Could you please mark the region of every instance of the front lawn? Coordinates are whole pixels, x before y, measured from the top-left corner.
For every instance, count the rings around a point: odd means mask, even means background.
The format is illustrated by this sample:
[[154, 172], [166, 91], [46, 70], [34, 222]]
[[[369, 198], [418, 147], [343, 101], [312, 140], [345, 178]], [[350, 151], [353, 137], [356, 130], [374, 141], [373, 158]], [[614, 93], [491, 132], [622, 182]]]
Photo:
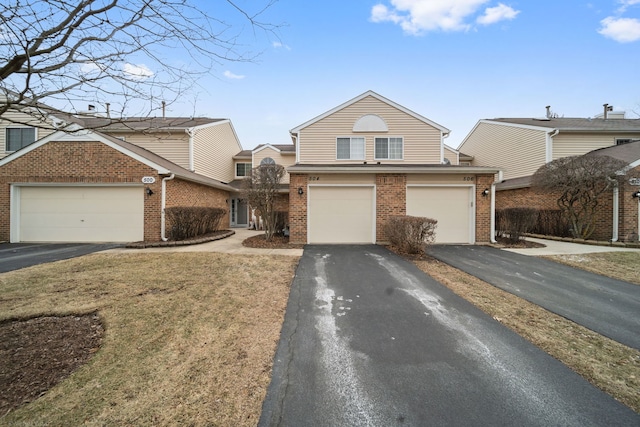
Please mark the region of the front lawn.
[[298, 259], [294, 257], [233, 255], [212, 253], [127, 254], [98, 254], [29, 268], [0, 275], [0, 320], [97, 313], [104, 328], [101, 345], [87, 363], [35, 401], [0, 414], [0, 425], [202, 425], [254, 426], [257, 422], [270, 377], [272, 361], [279, 336], [290, 285]]

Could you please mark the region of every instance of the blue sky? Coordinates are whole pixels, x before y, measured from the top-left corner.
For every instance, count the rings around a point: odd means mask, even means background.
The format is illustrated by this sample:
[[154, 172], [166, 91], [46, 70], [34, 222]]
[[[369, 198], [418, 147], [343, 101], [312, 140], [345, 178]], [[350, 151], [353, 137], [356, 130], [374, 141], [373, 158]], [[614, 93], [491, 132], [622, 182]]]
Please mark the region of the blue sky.
[[[640, 0], [563, 1], [425, 0], [365, 0], [317, 1], [279, 0], [260, 18], [271, 23], [283, 23], [277, 38], [247, 29], [240, 40], [246, 48], [261, 53], [256, 63], [223, 63], [201, 82], [202, 90], [195, 101], [172, 105], [168, 114], [230, 118], [245, 149], [264, 143], [290, 143], [290, 129], [368, 90], [374, 91], [452, 130], [445, 143], [456, 148], [479, 119], [499, 117], [541, 117], [547, 104], [553, 112], [565, 117], [589, 117], [602, 112], [602, 104], [608, 103], [618, 110], [627, 110], [627, 118], [638, 118], [640, 113]], [[236, 2], [240, 6], [252, 10], [258, 0]]]

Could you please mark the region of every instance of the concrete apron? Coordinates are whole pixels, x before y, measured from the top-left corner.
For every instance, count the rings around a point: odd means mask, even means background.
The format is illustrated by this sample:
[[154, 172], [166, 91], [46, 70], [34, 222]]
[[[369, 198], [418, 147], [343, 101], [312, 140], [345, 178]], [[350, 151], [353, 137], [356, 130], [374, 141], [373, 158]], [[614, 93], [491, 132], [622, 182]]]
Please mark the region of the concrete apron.
[[525, 255], [535, 256], [556, 255], [579, 254], [611, 252], [640, 252], [640, 249], [632, 248], [627, 248], [607, 246], [600, 246], [560, 241], [526, 237], [526, 240], [543, 244], [546, 247], [536, 248], [503, 248], [504, 250]]

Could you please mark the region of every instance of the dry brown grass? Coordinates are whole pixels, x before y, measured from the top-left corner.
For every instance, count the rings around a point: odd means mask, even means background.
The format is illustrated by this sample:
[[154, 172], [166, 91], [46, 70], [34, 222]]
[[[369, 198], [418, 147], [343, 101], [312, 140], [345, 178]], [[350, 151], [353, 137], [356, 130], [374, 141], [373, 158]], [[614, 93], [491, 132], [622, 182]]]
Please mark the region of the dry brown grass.
[[640, 352], [625, 346], [511, 294], [434, 259], [414, 261], [419, 268], [502, 323], [568, 366], [596, 386], [636, 411], [640, 411]]
[[18, 318], [98, 311], [105, 323], [105, 335], [102, 347], [88, 363], [36, 401], [0, 418], [1, 425], [202, 425], [248, 426], [256, 424], [270, 378], [271, 367], [297, 258], [272, 256], [239, 256], [209, 253], [167, 253], [163, 254], [98, 254], [25, 269], [0, 275], [0, 319]]
[[640, 275], [637, 270], [640, 265], [640, 252], [616, 252], [570, 255], [563, 255], [549, 256], [543, 257], [551, 260], [599, 274], [640, 285]]

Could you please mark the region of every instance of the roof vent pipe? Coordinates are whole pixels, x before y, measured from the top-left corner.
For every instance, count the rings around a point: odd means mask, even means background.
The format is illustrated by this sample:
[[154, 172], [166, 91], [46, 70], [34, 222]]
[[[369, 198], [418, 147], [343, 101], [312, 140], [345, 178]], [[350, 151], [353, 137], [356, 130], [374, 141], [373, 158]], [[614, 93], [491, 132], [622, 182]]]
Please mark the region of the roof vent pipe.
[[610, 111], [613, 111], [613, 106], [608, 105], [610, 104], [605, 103], [604, 105], [603, 103], [604, 110], [603, 119], [606, 120], [608, 115], [609, 110]]
[[165, 113], [166, 107], [166, 103], [163, 99], [162, 104], [162, 118], [164, 119], [166, 118]]
[[110, 118], [110, 103], [106, 103], [106, 117], [109, 118]]
[[549, 105], [548, 105], [544, 108], [546, 108], [546, 118], [551, 118], [551, 109], [550, 111], [551, 106]]

